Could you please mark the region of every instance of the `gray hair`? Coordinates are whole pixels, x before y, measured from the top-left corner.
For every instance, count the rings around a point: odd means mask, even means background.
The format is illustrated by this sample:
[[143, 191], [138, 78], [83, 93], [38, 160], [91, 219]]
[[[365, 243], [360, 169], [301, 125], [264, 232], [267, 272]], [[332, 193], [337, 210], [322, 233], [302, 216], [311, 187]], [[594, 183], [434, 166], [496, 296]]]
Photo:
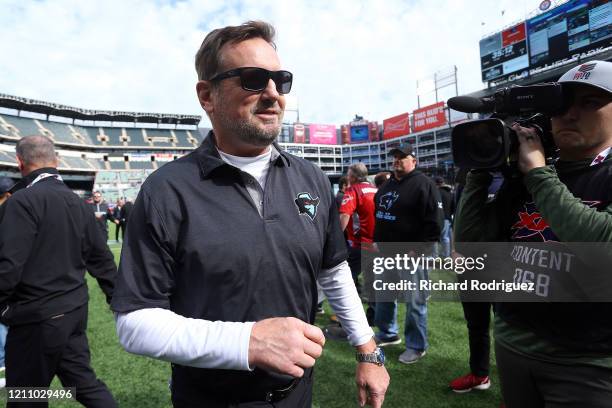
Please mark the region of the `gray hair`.
[[57, 157], [52, 140], [45, 136], [39, 135], [33, 135], [21, 138], [16, 145], [16, 153], [25, 166], [38, 166], [52, 164], [56, 164]]
[[367, 180], [368, 172], [368, 170], [364, 163], [358, 162], [360, 163], [355, 163], [350, 165], [348, 169], [352, 174], [359, 182], [363, 182]]

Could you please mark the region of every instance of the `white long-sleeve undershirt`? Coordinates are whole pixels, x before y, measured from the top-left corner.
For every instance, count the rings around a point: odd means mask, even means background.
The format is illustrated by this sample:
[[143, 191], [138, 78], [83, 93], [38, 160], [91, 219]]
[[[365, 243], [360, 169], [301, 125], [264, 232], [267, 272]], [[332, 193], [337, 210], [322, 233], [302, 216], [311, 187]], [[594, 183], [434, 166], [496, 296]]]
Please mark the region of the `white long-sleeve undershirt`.
[[[156, 308], [147, 308], [125, 313], [116, 313], [116, 327], [120, 343], [129, 352], [192, 367], [250, 370], [248, 353], [251, 331], [255, 322], [227, 322], [188, 318], [166, 309]], [[347, 334], [349, 343], [354, 346], [364, 344], [372, 338], [374, 332], [368, 325], [361, 302], [354, 285], [348, 263], [344, 261], [335, 267], [321, 271], [318, 282]]]

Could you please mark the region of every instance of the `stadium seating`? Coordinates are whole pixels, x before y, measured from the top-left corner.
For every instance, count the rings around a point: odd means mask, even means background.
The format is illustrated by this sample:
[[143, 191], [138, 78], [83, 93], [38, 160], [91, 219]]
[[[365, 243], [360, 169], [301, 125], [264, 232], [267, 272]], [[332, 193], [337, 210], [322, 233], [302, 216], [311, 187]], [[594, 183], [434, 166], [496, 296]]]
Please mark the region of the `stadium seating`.
[[39, 134], [40, 130], [36, 123], [33, 119], [13, 116], [7, 115], [0, 115], [7, 122], [17, 128], [18, 132], [17, 136], [22, 137], [35, 134]]
[[108, 142], [103, 145], [118, 146], [122, 146], [123, 142], [121, 141], [121, 137], [123, 133], [121, 128], [103, 128], [103, 134], [104, 134], [109, 137], [108, 138]]
[[122, 161], [110, 161], [109, 164], [110, 164], [110, 168], [116, 170], [126, 170], [126, 162]]
[[15, 154], [10, 152], [0, 151], [0, 162], [12, 164], [16, 164], [16, 161]]
[[78, 157], [64, 156], [60, 156], [60, 159], [64, 161], [68, 166], [69, 168], [78, 169], [83, 169], [90, 170], [93, 168], [92, 167], [89, 162], [85, 159]]
[[144, 170], [140, 169], [138, 170], [131, 170], [111, 171], [105, 170], [97, 173], [95, 181], [95, 188], [103, 192], [105, 199], [109, 202], [113, 202], [120, 197], [126, 197], [131, 200], [135, 199], [143, 182], [153, 170], [149, 169]]
[[148, 146], [150, 145], [145, 139], [143, 135], [142, 129], [136, 128], [126, 128], [124, 129], [129, 139], [128, 143], [133, 146]]
[[[198, 146], [203, 138], [198, 131], [167, 129], [118, 128], [76, 125], [39, 119], [35, 119], [2, 114], [0, 118], [0, 134], [12, 137], [21, 137], [34, 134], [45, 134], [48, 130], [48, 135], [58, 144], [62, 144], [94, 146], [108, 146], [161, 147], [183, 149], [192, 149]], [[3, 127], [3, 121], [16, 128], [16, 132]], [[101, 133], [108, 138], [107, 142], [102, 142]], [[127, 135], [128, 139], [123, 138]]]
[[98, 127], [90, 127], [89, 130], [84, 127], [73, 125], [68, 126], [73, 130], [74, 133], [78, 133], [82, 138], [85, 144], [89, 145], [102, 144], [97, 139]]
[[189, 131], [183, 130], [175, 130], [173, 131], [177, 139], [176, 147], [192, 148], [195, 147], [190, 141], [190, 133], [187, 132]]
[[140, 185], [136, 188], [132, 188], [124, 189], [123, 192], [123, 196], [129, 199], [134, 200], [137, 196], [140, 189]]
[[142, 171], [128, 171], [126, 172], [122, 172], [118, 174], [118, 178], [119, 182], [124, 184], [136, 181], [139, 181], [143, 179], [145, 173]]
[[80, 127], [79, 125], [79, 130], [83, 130], [87, 132], [88, 136], [94, 146], [101, 146], [104, 144], [103, 143], [100, 139], [100, 129], [102, 128], [96, 127]]
[[53, 140], [57, 143], [80, 144], [84, 144], [84, 140], [78, 138], [73, 135], [71, 130], [67, 124], [42, 120], [38, 122], [47, 130], [53, 134]]
[[96, 178], [96, 183], [116, 183], [118, 180], [118, 173], [116, 172], [103, 170], [103, 171], [98, 172]]
[[153, 169], [153, 163], [150, 161], [130, 161], [129, 164], [130, 169]]
[[104, 161], [101, 159], [96, 159], [88, 158], [87, 160], [93, 168], [97, 169], [104, 169]]
[[17, 129], [12, 125], [4, 120], [4, 119], [1, 114], [0, 117], [0, 135], [7, 136], [7, 137], [16, 138], [20, 137], [20, 136]]
[[147, 138], [153, 138], [152, 142], [154, 146], [159, 147], [175, 147], [175, 144], [171, 141], [173, 141], [173, 135], [170, 129], [146, 129], [146, 134]]

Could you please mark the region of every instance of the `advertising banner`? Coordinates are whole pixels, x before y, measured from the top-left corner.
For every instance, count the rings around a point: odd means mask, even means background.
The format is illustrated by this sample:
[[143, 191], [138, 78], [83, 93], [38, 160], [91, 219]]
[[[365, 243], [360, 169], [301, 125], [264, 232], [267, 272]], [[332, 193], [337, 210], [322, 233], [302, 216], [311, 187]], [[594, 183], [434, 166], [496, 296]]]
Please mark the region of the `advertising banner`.
[[378, 121], [373, 121], [368, 123], [370, 136], [370, 141], [380, 141]]
[[444, 107], [444, 103], [443, 101], [413, 111], [413, 121], [414, 131], [416, 132], [441, 126], [447, 123]]
[[305, 126], [302, 124], [298, 123], [294, 124], [294, 143], [305, 143], [306, 138], [305, 135]]
[[337, 144], [336, 129], [336, 125], [332, 125], [311, 124], [309, 127], [310, 136], [309, 139], [311, 144]]
[[391, 139], [397, 137], [408, 135], [410, 131], [409, 113], [404, 113], [399, 115], [385, 119], [383, 121], [383, 140]]
[[129, 160], [133, 162], [144, 162], [151, 161], [151, 155], [149, 154], [135, 153], [131, 153], [129, 156]]
[[154, 156], [156, 161], [171, 161], [174, 159], [174, 155], [171, 153], [155, 153]]
[[342, 144], [350, 144], [350, 126], [348, 125], [341, 125], [341, 140]]

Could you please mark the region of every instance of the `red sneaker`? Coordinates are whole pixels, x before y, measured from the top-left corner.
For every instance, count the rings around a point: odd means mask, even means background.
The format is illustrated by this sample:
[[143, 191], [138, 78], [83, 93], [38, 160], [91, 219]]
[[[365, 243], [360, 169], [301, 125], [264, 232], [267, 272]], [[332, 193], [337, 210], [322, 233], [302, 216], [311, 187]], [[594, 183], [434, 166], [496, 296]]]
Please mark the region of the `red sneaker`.
[[480, 377], [471, 373], [455, 379], [451, 381], [450, 386], [453, 391], [457, 393], [465, 393], [470, 391], [473, 389], [481, 390], [485, 390], [489, 388], [491, 384], [490, 381], [489, 376]]

